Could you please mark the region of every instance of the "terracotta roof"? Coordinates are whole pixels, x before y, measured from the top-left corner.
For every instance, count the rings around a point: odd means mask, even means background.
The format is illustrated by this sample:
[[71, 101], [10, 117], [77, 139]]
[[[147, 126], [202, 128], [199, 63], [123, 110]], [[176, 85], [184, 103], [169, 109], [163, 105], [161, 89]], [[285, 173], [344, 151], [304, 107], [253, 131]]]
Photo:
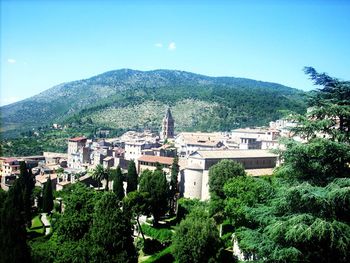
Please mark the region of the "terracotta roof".
[[8, 163], [11, 162], [17, 161], [17, 158], [16, 158], [8, 157], [10, 158], [6, 158], [4, 161]]
[[70, 138], [69, 141], [76, 142], [87, 140], [87, 138], [83, 136], [82, 137], [78, 137]]
[[161, 164], [166, 164], [171, 165], [173, 162], [174, 158], [170, 157], [156, 156], [147, 155], [143, 155], [137, 160], [139, 161], [155, 163], [157, 162]]

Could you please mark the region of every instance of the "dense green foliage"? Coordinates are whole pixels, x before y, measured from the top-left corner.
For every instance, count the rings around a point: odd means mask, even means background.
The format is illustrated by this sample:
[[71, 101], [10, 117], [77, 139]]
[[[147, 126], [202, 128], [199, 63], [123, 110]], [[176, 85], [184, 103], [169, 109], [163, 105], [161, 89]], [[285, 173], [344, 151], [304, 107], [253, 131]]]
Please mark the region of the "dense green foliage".
[[143, 224], [142, 227], [144, 234], [154, 239], [155, 239], [164, 244], [166, 243], [170, 243], [172, 239], [173, 234], [171, 230], [163, 228], [155, 228], [147, 224]]
[[305, 144], [291, 140], [284, 142], [289, 151], [282, 152], [282, 156], [285, 161], [285, 165], [278, 171], [278, 175], [286, 177], [291, 177], [315, 183], [323, 185], [331, 181], [336, 178], [340, 178], [347, 174], [350, 174], [350, 169], [349, 165], [350, 161], [350, 145], [343, 143], [322, 138], [315, 138], [309, 140], [308, 144]]
[[[312, 93], [307, 104], [311, 107], [306, 115], [292, 116], [301, 124], [293, 130], [298, 133], [300, 133], [308, 138], [315, 138], [319, 132], [325, 134], [333, 140], [350, 143], [350, 81], [344, 81], [331, 77], [325, 73], [318, 73], [313, 67], [306, 67], [304, 70], [310, 77], [314, 84], [322, 87]], [[312, 118], [312, 122], [308, 121]]]
[[88, 188], [80, 183], [76, 183], [64, 191], [62, 195], [65, 206], [64, 212], [58, 219], [51, 236], [36, 239], [31, 242], [33, 261], [38, 262], [137, 262], [137, 254], [133, 242], [132, 233], [133, 233], [130, 215], [127, 210], [122, 208], [120, 201], [114, 193], [110, 192], [99, 192]]
[[78, 183], [67, 189], [64, 198], [65, 207], [64, 212], [62, 216], [59, 220], [56, 232], [60, 240], [65, 241], [70, 240], [77, 241], [85, 237], [88, 232], [93, 220], [93, 216], [94, 208], [96, 201], [99, 197], [100, 193], [93, 191]]
[[176, 157], [172, 163], [171, 172], [170, 187], [169, 192], [170, 208], [170, 212], [173, 213], [174, 213], [176, 209], [176, 205], [178, 196], [178, 179], [179, 169], [178, 158]]
[[93, 224], [91, 228], [91, 237], [94, 247], [94, 254], [92, 258], [94, 262], [137, 262], [137, 254], [133, 242], [131, 222], [127, 212], [123, 211], [118, 198], [114, 193], [105, 193], [102, 197], [96, 204], [93, 219]]
[[243, 166], [239, 163], [229, 160], [223, 160], [209, 168], [209, 190], [212, 198], [213, 196], [216, 197], [223, 199], [225, 197], [223, 189], [224, 184], [231, 178], [245, 175], [245, 171]]
[[106, 180], [106, 183], [105, 190], [109, 191], [108, 190], [108, 185], [110, 174], [110, 170], [106, 168], [102, 167], [104, 166], [100, 164], [97, 164], [95, 168], [88, 172], [91, 174], [92, 178], [96, 180], [97, 181], [99, 186], [103, 185], [102, 184], [101, 181], [104, 180]]
[[[349, 167], [350, 159], [349, 135], [347, 125], [347, 114], [342, 110], [347, 109], [349, 101], [342, 101], [350, 91], [349, 82], [341, 82], [324, 74], [319, 74], [309, 67], [306, 71], [316, 83], [325, 85], [311, 97], [312, 115], [298, 116], [294, 119], [298, 125], [295, 131], [309, 140], [305, 143], [301, 143], [290, 140], [285, 141], [285, 149], [281, 152], [284, 163], [276, 172], [276, 177], [263, 179], [257, 178], [239, 177], [232, 179], [224, 185], [225, 201], [225, 215], [235, 227], [235, 237], [239, 242], [239, 246], [247, 258], [252, 258], [262, 262], [348, 262], [350, 258], [350, 222], [349, 218], [350, 204], [350, 171]], [[340, 110], [332, 113], [333, 109]], [[332, 127], [326, 128], [330, 123]]]
[[174, 258], [171, 253], [172, 251], [172, 247], [170, 246], [163, 250], [153, 255], [149, 258], [146, 260], [142, 262], [145, 263], [166, 263], [173, 262], [174, 260]]
[[127, 187], [126, 192], [129, 193], [137, 190], [138, 182], [138, 176], [135, 163], [134, 160], [130, 160], [128, 165], [127, 180]]
[[165, 215], [165, 214], [169, 209], [168, 199], [169, 195], [169, 186], [167, 182], [166, 176], [162, 170], [157, 169], [152, 172], [146, 169], [142, 174], [140, 179], [140, 183], [139, 190], [142, 192], [147, 192], [149, 195], [148, 201], [150, 208], [150, 210], [154, 218], [154, 224], [157, 224], [161, 216]]
[[110, 170], [112, 171], [113, 183], [113, 191], [116, 195], [119, 200], [121, 200], [123, 199], [125, 194], [124, 192], [124, 188], [123, 184], [124, 180], [123, 174], [122, 174], [120, 166], [118, 165], [116, 170]]
[[208, 203], [206, 202], [201, 201], [198, 199], [193, 199], [181, 198], [178, 200], [178, 204], [177, 221], [179, 222], [183, 219], [190, 213], [191, 213], [193, 209], [199, 209], [206, 210], [208, 207]]
[[0, 216], [0, 262], [30, 262], [30, 250], [27, 244], [26, 231], [26, 226], [27, 222], [26, 217], [25, 199], [26, 194], [25, 185], [23, 182], [23, 169], [21, 169], [21, 175], [19, 179], [17, 179], [7, 194], [2, 194], [0, 195], [3, 202], [1, 205]]
[[222, 247], [222, 243], [219, 237], [219, 232], [213, 219], [209, 217], [205, 211], [196, 209], [191, 212], [179, 225], [176, 229], [173, 240], [173, 252], [175, 259], [179, 262], [219, 262], [218, 257], [219, 252]]
[[53, 209], [54, 204], [53, 201], [52, 183], [50, 176], [49, 176], [44, 186], [43, 193], [42, 208], [43, 212], [48, 213], [50, 213]]
[[18, 179], [19, 182], [23, 191], [22, 196], [23, 194], [23, 200], [24, 216], [27, 226], [29, 226], [30, 228], [32, 217], [32, 206], [34, 202], [32, 194], [35, 186], [35, 182], [34, 177], [32, 174], [31, 169], [27, 169], [25, 162], [20, 162], [20, 175]]

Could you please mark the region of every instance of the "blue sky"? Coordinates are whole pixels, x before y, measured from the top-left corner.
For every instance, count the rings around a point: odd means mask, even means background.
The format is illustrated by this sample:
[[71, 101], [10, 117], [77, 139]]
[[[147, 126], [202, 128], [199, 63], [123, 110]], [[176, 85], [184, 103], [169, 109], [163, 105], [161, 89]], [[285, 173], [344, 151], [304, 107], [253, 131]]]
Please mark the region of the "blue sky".
[[296, 88], [308, 90], [314, 87], [302, 71], [303, 66], [314, 66], [317, 70], [350, 81], [350, 1], [248, 1], [73, 1], [39, 1], [1, 0], [1, 69], [1, 105], [29, 97], [60, 83], [86, 78], [114, 69], [127, 68], [142, 70], [163, 69], [178, 69], [213, 76], [226, 76], [245, 77], [259, 80], [275, 82]]

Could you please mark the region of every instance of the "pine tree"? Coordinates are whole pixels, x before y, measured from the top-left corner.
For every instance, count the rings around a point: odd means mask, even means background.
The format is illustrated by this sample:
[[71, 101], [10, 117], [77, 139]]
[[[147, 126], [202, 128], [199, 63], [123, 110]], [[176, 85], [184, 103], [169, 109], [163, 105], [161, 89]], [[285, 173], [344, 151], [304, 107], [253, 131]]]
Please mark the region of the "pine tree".
[[137, 189], [138, 181], [138, 175], [136, 169], [135, 162], [132, 160], [131, 160], [128, 165], [127, 183], [127, 193], [138, 190]]
[[52, 183], [51, 180], [50, 176], [49, 176], [46, 183], [45, 183], [43, 191], [43, 206], [42, 208], [44, 213], [50, 213], [53, 209], [54, 204], [53, 203]]
[[118, 199], [118, 200], [122, 200], [124, 196], [123, 180], [123, 176], [119, 165], [118, 164], [116, 171], [113, 182], [113, 191], [116, 195]]
[[350, 81], [343, 81], [329, 76], [325, 73], [318, 73], [313, 67], [306, 67], [304, 70], [306, 74], [310, 76], [315, 85], [322, 86], [322, 88], [312, 92], [309, 101], [309, 110], [306, 116], [301, 115], [292, 117], [300, 124], [292, 130], [297, 133], [305, 136], [309, 139], [317, 137], [321, 133], [326, 134], [333, 141], [345, 142], [350, 143]]

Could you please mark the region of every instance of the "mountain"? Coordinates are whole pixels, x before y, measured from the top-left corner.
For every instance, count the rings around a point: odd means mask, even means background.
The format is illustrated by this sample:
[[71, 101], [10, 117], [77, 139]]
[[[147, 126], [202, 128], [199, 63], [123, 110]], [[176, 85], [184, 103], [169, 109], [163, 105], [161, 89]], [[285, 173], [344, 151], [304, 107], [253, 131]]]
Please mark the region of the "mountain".
[[168, 106], [172, 108], [177, 130], [229, 130], [236, 127], [258, 125], [266, 125], [270, 121], [281, 117], [284, 110], [292, 110], [300, 113], [305, 110], [302, 91], [290, 88], [279, 84], [234, 77], [212, 77], [176, 70], [164, 70], [142, 71], [127, 69], [121, 69], [104, 73], [90, 78], [61, 84], [53, 87], [35, 96], [0, 108], [1, 114], [1, 134], [6, 137], [17, 136], [22, 131], [55, 123], [78, 123], [82, 125], [88, 123], [98, 127], [117, 129], [140, 128], [145, 127], [157, 129], [165, 110]]

